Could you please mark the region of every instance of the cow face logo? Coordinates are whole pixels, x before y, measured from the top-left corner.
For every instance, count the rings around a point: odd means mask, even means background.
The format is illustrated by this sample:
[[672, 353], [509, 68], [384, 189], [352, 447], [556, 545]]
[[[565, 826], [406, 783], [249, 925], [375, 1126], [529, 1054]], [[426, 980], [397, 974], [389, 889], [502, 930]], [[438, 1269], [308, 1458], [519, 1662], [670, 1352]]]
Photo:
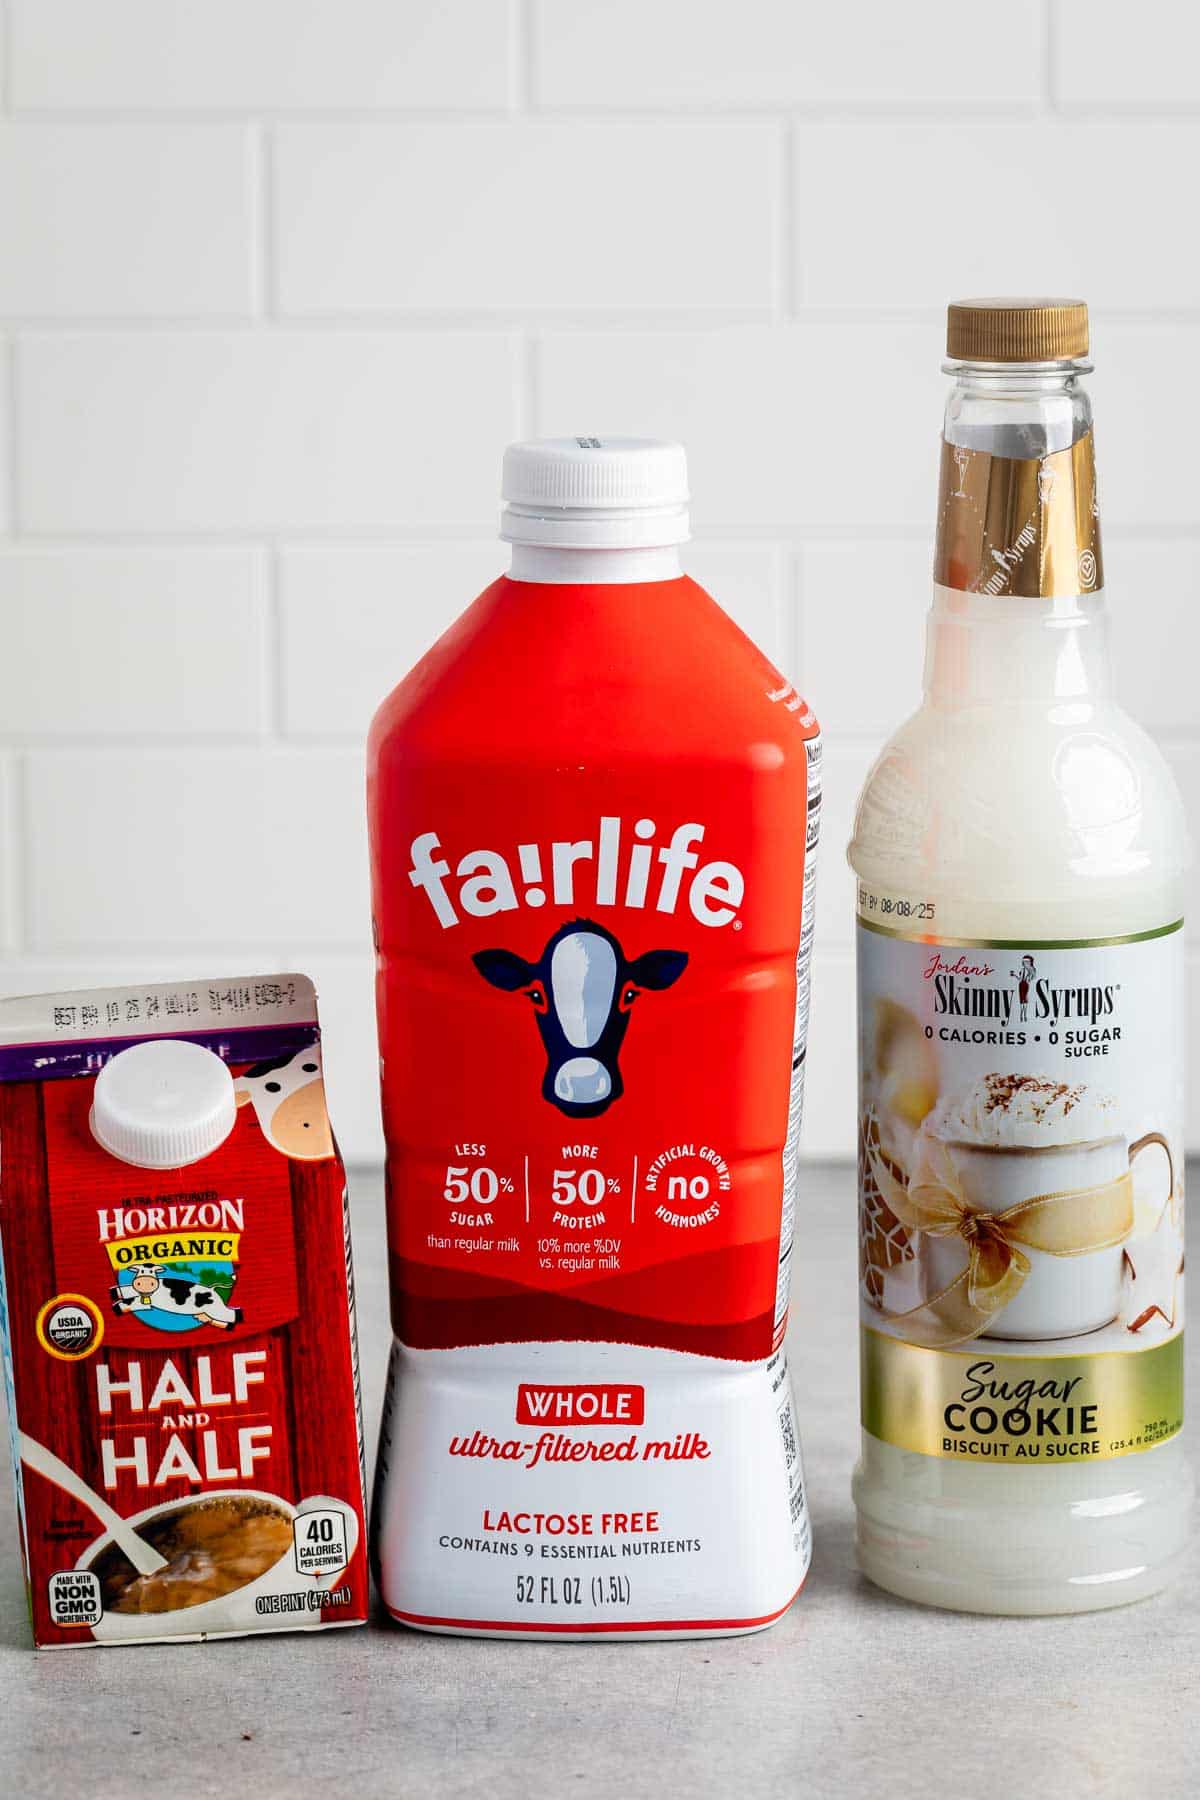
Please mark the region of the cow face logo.
[[328, 1158], [335, 1154], [326, 1105], [320, 1048], [314, 1045], [292, 1054], [257, 1063], [235, 1079], [235, 1097], [239, 1106], [249, 1103], [266, 1138], [274, 1147], [293, 1159], [308, 1161]]
[[618, 1058], [633, 1006], [642, 991], [661, 991], [675, 984], [687, 965], [687, 954], [676, 950], [652, 950], [628, 961], [617, 938], [592, 920], [580, 919], [565, 925], [550, 938], [536, 964], [502, 947], [481, 951], [471, 959], [486, 981], [505, 992], [525, 995], [532, 1004], [548, 1062], [542, 1084], [542, 1097], [570, 1118], [594, 1117], [602, 1113], [624, 1092]]

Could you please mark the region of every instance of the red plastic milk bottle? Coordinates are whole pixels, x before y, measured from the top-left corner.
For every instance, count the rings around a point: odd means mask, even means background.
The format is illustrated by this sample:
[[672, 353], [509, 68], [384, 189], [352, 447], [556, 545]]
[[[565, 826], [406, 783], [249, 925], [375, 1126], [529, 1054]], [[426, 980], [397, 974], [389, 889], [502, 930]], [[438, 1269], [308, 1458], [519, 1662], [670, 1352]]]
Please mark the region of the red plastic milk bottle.
[[784, 1348], [807, 1016], [820, 755], [817, 722], [792, 686], [678, 565], [688, 498], [684, 450], [672, 443], [587, 437], [514, 444], [504, 456], [504, 537], [513, 545], [512, 569], [486, 589], [382, 705], [371, 729], [368, 776], [394, 1332], [374, 1513], [376, 1571], [389, 1613], [408, 1624], [441, 1631], [575, 1638], [740, 1633], [770, 1625], [798, 1593], [810, 1558], [810, 1535]]

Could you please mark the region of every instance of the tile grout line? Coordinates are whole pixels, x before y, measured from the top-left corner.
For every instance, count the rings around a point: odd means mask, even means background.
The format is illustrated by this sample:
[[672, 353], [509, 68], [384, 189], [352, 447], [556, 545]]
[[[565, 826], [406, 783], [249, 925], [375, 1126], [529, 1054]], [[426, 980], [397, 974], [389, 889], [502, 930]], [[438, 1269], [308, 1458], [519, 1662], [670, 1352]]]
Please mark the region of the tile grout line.
[[787, 118], [781, 121], [779, 170], [775, 228], [775, 254], [778, 261], [774, 283], [778, 299], [778, 318], [780, 322], [794, 320], [799, 314], [802, 289], [800, 263], [798, 144], [794, 119]]
[[1055, 46], [1055, 17], [1057, 0], [1042, 0], [1042, 31], [1041, 54], [1042, 76], [1042, 95], [1044, 110], [1051, 116], [1058, 116], [1061, 112], [1057, 98], [1057, 60]]
[[510, 96], [511, 110], [518, 115], [527, 115], [538, 110], [535, 101], [536, 77], [535, 33], [532, 0], [510, 0], [508, 11], [508, 43]]
[[[301, 764], [324, 755], [339, 758], [362, 751], [363, 733], [357, 728], [332, 728], [324, 733], [310, 730], [285, 731], [275, 735], [252, 731], [226, 731], [203, 736], [192, 733], [167, 734], [158, 732], [47, 734], [26, 733], [0, 734], [0, 756], [21, 754], [57, 758], [85, 753], [94, 758], [120, 757], [136, 751], [151, 759], [182, 754], [217, 758], [259, 749], [285, 753]], [[889, 719], [877, 724], [822, 725], [827, 748], [852, 752], [879, 750], [893, 721]], [[1191, 722], [1161, 726], [1148, 733], [1156, 744], [1168, 751], [1200, 751], [1200, 736]], [[804, 651], [803, 629], [795, 637], [800, 656]], [[790, 668], [779, 671], [792, 680]], [[803, 681], [796, 683], [804, 694]]]
[[6, 936], [12, 947], [10, 953], [24, 956], [30, 953], [29, 928], [33, 915], [32, 904], [31, 813], [28, 790], [29, 776], [28, 752], [22, 750], [12, 755], [10, 764], [8, 829], [6, 833], [12, 856], [12, 868], [5, 882], [6, 898], [12, 914]]
[[278, 753], [300, 765], [328, 759], [340, 761], [363, 752], [363, 733], [357, 729], [329, 735], [298, 734], [267, 739], [261, 731], [202, 736], [187, 732], [176, 735], [149, 734], [145, 732], [111, 735], [85, 733], [63, 737], [13, 734], [9, 739], [0, 738], [0, 756], [8, 753], [34, 755], [51, 760], [78, 759], [85, 754], [93, 760], [117, 760], [138, 752], [143, 760], [153, 761], [182, 756], [219, 763], [254, 750]]
[[787, 627], [785, 641], [789, 662], [783, 672], [794, 682], [798, 690], [811, 705], [812, 701], [805, 691], [805, 674], [803, 662], [805, 652], [804, 607], [806, 598], [803, 565], [803, 551], [801, 547], [790, 545], [779, 547], [778, 553], [782, 559], [782, 593], [786, 609]]
[[[706, 521], [694, 531], [694, 541], [713, 549], [769, 548], [778, 543], [801, 549], [815, 546], [852, 547], [865, 544], [904, 545], [932, 549], [932, 534], [926, 525], [896, 520], [883, 523], [851, 520], [830, 526], [813, 521], [776, 520]], [[278, 529], [273, 538], [281, 547], [334, 550], [369, 549], [486, 549], [494, 540], [494, 519], [453, 522], [414, 521], [387, 525], [368, 523], [320, 528], [298, 524]], [[223, 548], [254, 548], [263, 545], [265, 526], [227, 526], [113, 530], [24, 529], [13, 533], [26, 547], [84, 552], [103, 549], [157, 550], [203, 553]], [[1126, 545], [1191, 544], [1200, 539], [1200, 521], [1178, 519], [1105, 524], [1105, 539]], [[537, 352], [537, 334], [530, 334], [528, 349]], [[534, 402], [538, 399], [535, 369]]]
[[[864, 329], [897, 330], [941, 324], [943, 317], [941, 306], [901, 301], [878, 305], [796, 302], [794, 312], [781, 321], [777, 297], [762, 302], [712, 307], [623, 305], [542, 307], [352, 308], [299, 310], [280, 314], [273, 300], [270, 322], [279, 335], [325, 337], [331, 339], [496, 336], [528, 325], [569, 335], [635, 335], [655, 337], [684, 334], [714, 335], [729, 330], [813, 330], [850, 325]], [[108, 336], [250, 334], [260, 329], [262, 318], [248, 312], [215, 311], [210, 313], [10, 313], [3, 317], [3, 328], [50, 338], [102, 338]], [[1200, 326], [1200, 305], [1099, 305], [1094, 306], [1094, 320], [1108, 330], [1193, 330]]]
[[[626, 333], [648, 336], [720, 332], [730, 328], [752, 330], [780, 324], [778, 303], [773, 299], [720, 305], [617, 302], [595, 307], [585, 304], [541, 305], [343, 306], [326, 310], [312, 307], [281, 313], [272, 299], [272, 324], [291, 336], [406, 338], [421, 335], [454, 338], [477, 334], [497, 336], [525, 325], [583, 335]], [[52, 337], [98, 338], [112, 335], [250, 333], [261, 321], [246, 310], [195, 312], [78, 311], [74, 312], [12, 311], [0, 316], [2, 328]], [[809, 303], [799, 298], [786, 323], [810, 329], [851, 325], [863, 329], [903, 329], [942, 323], [942, 307], [927, 301], [896, 300], [873, 303], [833, 299]], [[1092, 309], [1097, 322], [1111, 329], [1193, 329], [1200, 324], [1200, 304], [1100, 303]]]
[[538, 436], [540, 407], [539, 381], [540, 367], [540, 341], [537, 332], [523, 331], [518, 341], [518, 378], [515, 389], [516, 428], [518, 438]]
[[[57, 952], [40, 948], [0, 951], [0, 976], [19, 967], [50, 960], [62, 966], [67, 974], [79, 974], [81, 965], [125, 957], [131, 953], [128, 945], [124, 951], [107, 946], [93, 947], [89, 949], [72, 948]], [[243, 944], [218, 943], [215, 947], [201, 946], [201, 953], [207, 955], [210, 948], [214, 948], [217, 956], [228, 954], [232, 956], [270, 954], [279, 968], [285, 967], [287, 959], [280, 956], [278, 944]], [[182, 950], [183, 954], [191, 955], [190, 945], [161, 943], [151, 949], [151, 954], [158, 958]], [[365, 957], [369, 964], [371, 958], [369, 948]], [[332, 954], [341, 955], [336, 949]]]
[[278, 311], [275, 247], [275, 219], [274, 190], [275, 166], [273, 130], [260, 120], [250, 125], [248, 145], [250, 160], [249, 220], [250, 293], [252, 324], [274, 319]]
[[251, 218], [255, 237], [255, 283], [258, 289], [259, 317], [272, 323], [279, 318], [279, 233], [277, 229], [277, 184], [279, 169], [275, 155], [275, 130], [260, 120], [255, 127], [255, 176], [254, 213]]
[[140, 126], [239, 125], [289, 123], [372, 128], [502, 124], [516, 114], [534, 113], [552, 123], [646, 124], [683, 129], [697, 123], [765, 123], [785, 112], [801, 124], [852, 126], [981, 123], [1020, 126], [1039, 116], [1070, 123], [1078, 117], [1102, 119], [1120, 127], [1166, 119], [1193, 122], [1200, 116], [1200, 96], [1062, 101], [1057, 94], [1058, 0], [1039, 0], [1034, 45], [1039, 79], [1026, 94], [1001, 97], [970, 93], [903, 97], [896, 82], [886, 94], [833, 98], [774, 90], [764, 98], [697, 97], [557, 100], [544, 98], [539, 53], [539, 0], [499, 0], [507, 12], [506, 59], [501, 96], [464, 104], [451, 99], [378, 102], [372, 100], [252, 101], [55, 99], [20, 102], [15, 90], [15, 20], [12, 0], [0, 0], [0, 48], [5, 52], [0, 87], [0, 108], [23, 123]]
[[263, 677], [263, 742], [275, 748], [286, 741], [285, 721], [287, 717], [284, 662], [286, 629], [283, 616], [281, 551], [278, 542], [273, 539], [264, 547], [265, 561], [264, 602], [261, 632], [261, 641], [264, 660]]
[[18, 376], [18, 342], [16, 332], [10, 332], [4, 342], [4, 370], [7, 388], [7, 416], [4, 450], [8, 458], [7, 481], [7, 504], [9, 513], [7, 533], [11, 540], [21, 537], [21, 495], [19, 475]]
[[[802, 101], [645, 103], [607, 106], [596, 103], [530, 105], [528, 110], [552, 124], [605, 123], [615, 126], [649, 124], [672, 130], [698, 124], [768, 124], [784, 111], [804, 125], [857, 126], [920, 124], [953, 126], [974, 123], [1020, 126], [1040, 117], [1058, 125], [1091, 120], [1132, 127], [1160, 121], [1195, 124], [1200, 118], [1200, 100], [1071, 101], [1046, 111], [1044, 83], [1041, 91], [1022, 101], [967, 100], [941, 105], [926, 100], [907, 102], [840, 102]], [[167, 107], [92, 104], [9, 106], [10, 116], [23, 123], [143, 126], [282, 124], [373, 127], [502, 125], [523, 109], [515, 91], [508, 102], [474, 106], [312, 106], [180, 105]], [[526, 88], [527, 69], [518, 70], [510, 51], [509, 91]], [[536, 76], [536, 57], [530, 66]]]
[[[119, 961], [145, 956], [149, 960], [180, 956], [207, 955], [209, 946], [205, 939], [148, 939], [72, 941], [66, 944], [34, 946], [20, 952], [0, 954], [0, 973], [7, 967], [35, 961], [67, 962], [74, 958], [82, 962]], [[288, 938], [289, 944], [325, 957], [363, 960], [369, 965], [372, 959], [368, 932], [351, 939], [343, 938], [316, 939], [311, 933]], [[221, 953], [241, 958], [258, 958], [276, 954], [279, 946], [275, 940], [222, 940], [216, 947]]]

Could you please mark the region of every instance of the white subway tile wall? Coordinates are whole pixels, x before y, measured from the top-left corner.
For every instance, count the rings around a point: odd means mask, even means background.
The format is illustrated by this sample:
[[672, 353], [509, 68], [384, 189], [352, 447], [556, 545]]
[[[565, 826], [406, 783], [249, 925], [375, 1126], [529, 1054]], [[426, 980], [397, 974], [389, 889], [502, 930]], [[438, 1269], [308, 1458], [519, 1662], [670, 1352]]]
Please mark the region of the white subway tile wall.
[[[842, 856], [857, 788], [885, 733], [916, 702], [941, 402], [941, 307], [956, 292], [1076, 290], [1091, 300], [1108, 569], [1122, 696], [1157, 734], [1200, 816], [1200, 502], [1191, 423], [1200, 410], [1200, 254], [1177, 209], [1200, 146], [1200, 16], [1170, 0], [1143, 0], [1133, 32], [1124, 0], [1012, 0], [1003, 17], [950, 0], [850, 0], [836, 8], [793, 0], [618, 0], [350, 0], [310, 6], [268, 0], [0, 0], [0, 991], [300, 966], [323, 993], [333, 1117], [348, 1157], [380, 1154], [363, 816], [363, 735], [380, 698], [505, 561], [494, 535], [501, 448], [517, 433], [620, 430], [680, 436], [690, 450], [696, 534], [687, 565], [816, 703], [829, 743], [806, 1151], [849, 1155], [854, 1138], [852, 884]], [[1189, 963], [1189, 1040], [1200, 1067], [1200, 934]]]
[[253, 172], [249, 129], [238, 124], [109, 124], [101, 131], [86, 123], [0, 123], [0, 291], [5, 318], [243, 317], [251, 304], [253, 281], [252, 242]]
[[302, 331], [264, 328], [33, 331], [16, 333], [16, 527], [32, 534], [74, 536], [115, 532], [154, 539], [173, 533], [271, 534], [296, 530], [485, 525], [495, 516], [497, 445], [516, 428], [516, 343], [501, 333]]
[[511, 95], [510, 10], [502, 0], [348, 0], [306, 5], [287, 0], [124, 0], [24, 0], [10, 7], [11, 99], [19, 109], [74, 109], [85, 113], [288, 110], [504, 110]]
[[283, 316], [402, 314], [546, 314], [623, 309], [769, 317], [776, 300], [778, 249], [773, 228], [782, 173], [781, 128], [773, 123], [707, 122], [608, 124], [508, 120], [494, 123], [283, 125], [277, 129], [273, 158], [279, 307]]
[[972, 107], [997, 103], [1033, 107], [1041, 93], [1039, 0], [1008, 0], [1002, 31], [984, 8], [963, 6], [956, 0], [922, 0], [916, 5], [848, 4], [836, 7], [800, 4], [793, 0], [740, 0], [734, 30], [727, 6], [687, 0], [607, 0], [604, 6], [582, 6], [574, 0], [535, 0], [533, 90], [539, 101], [550, 107], [763, 108], [862, 106], [940, 110], [949, 98]]
[[118, 742], [151, 743], [187, 737], [216, 742], [238, 737], [253, 741], [267, 730], [273, 655], [268, 629], [269, 564], [266, 549], [250, 546], [140, 546], [33, 544], [0, 538], [0, 584], [9, 649], [0, 655], [0, 740], [13, 745], [73, 741], [83, 745]]

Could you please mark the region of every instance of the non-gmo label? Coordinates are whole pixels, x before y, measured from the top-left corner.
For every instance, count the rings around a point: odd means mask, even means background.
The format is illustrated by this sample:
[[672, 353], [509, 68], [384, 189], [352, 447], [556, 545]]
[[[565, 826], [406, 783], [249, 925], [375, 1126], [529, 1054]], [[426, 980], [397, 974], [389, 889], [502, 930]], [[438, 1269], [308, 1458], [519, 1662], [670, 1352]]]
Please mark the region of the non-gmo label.
[[103, 1611], [100, 1582], [97, 1576], [89, 1571], [62, 1571], [51, 1575], [48, 1586], [51, 1622], [58, 1627], [90, 1627], [99, 1623]]
[[345, 1516], [339, 1508], [307, 1511], [298, 1516], [294, 1523], [295, 1565], [300, 1573], [315, 1576], [338, 1573], [348, 1561]]

